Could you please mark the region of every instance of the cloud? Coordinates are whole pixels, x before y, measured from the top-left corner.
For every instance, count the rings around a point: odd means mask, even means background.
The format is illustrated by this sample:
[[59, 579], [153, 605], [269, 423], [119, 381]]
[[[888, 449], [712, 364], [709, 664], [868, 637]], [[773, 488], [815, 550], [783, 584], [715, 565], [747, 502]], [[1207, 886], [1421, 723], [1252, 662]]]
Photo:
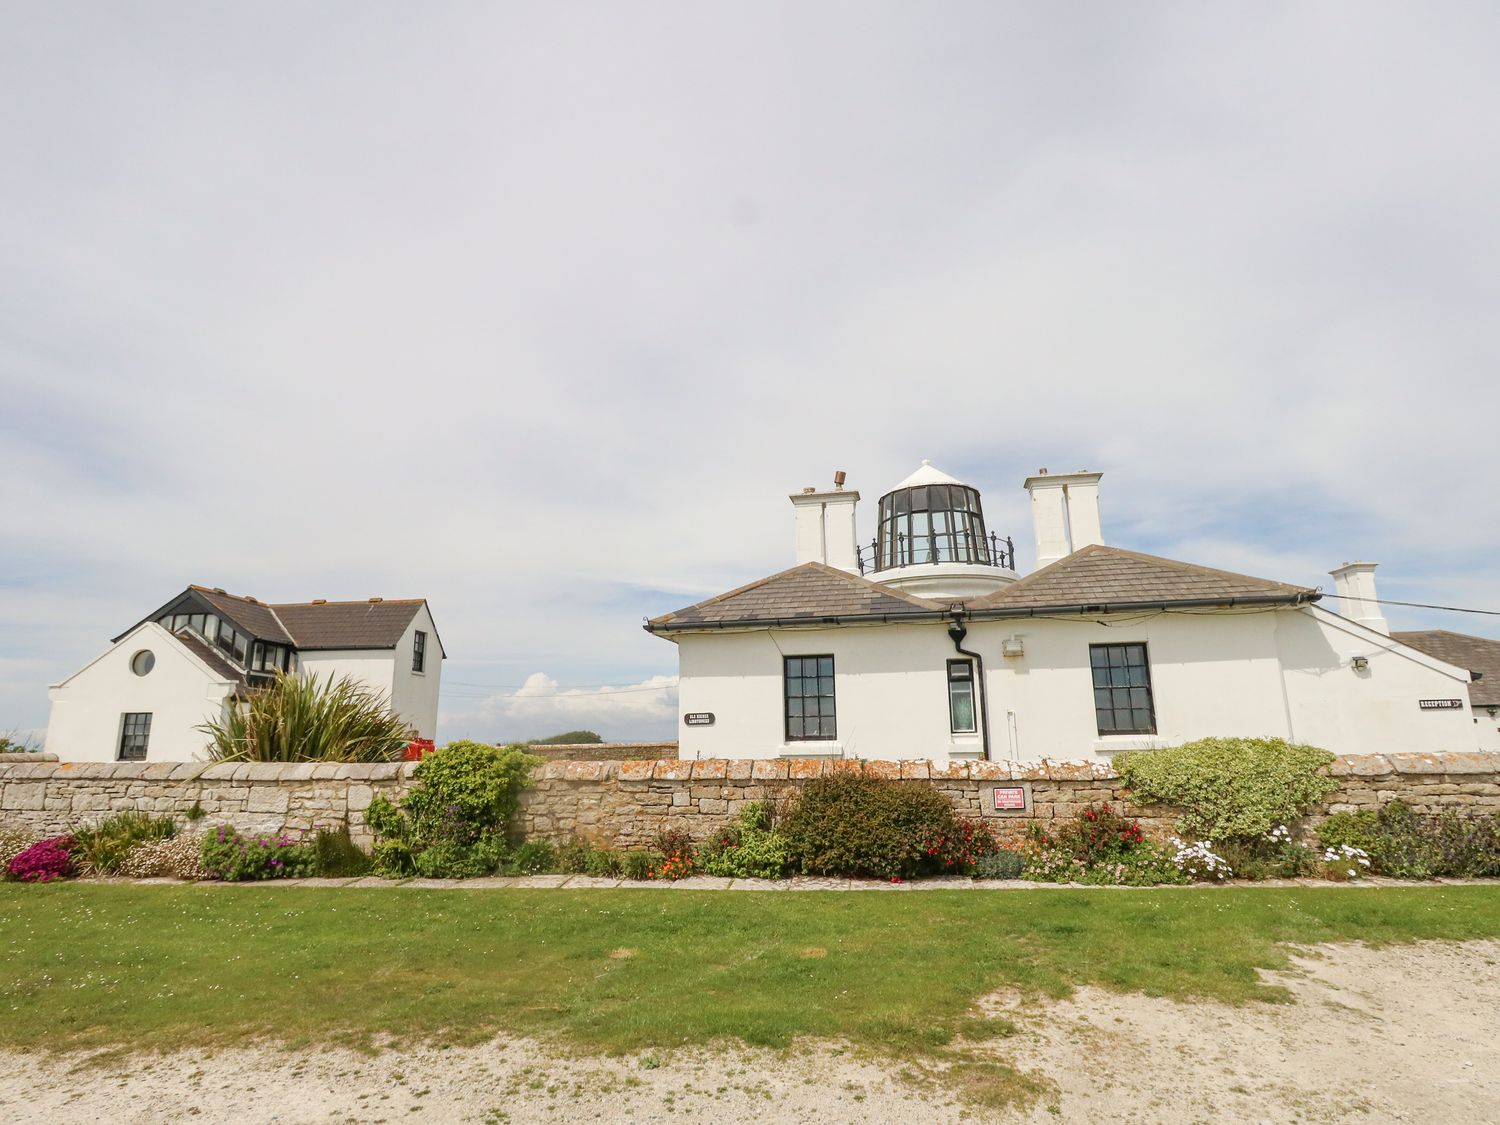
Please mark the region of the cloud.
[[[0, 146], [25, 155], [0, 183], [0, 419], [8, 468], [1, 483], [0, 644], [24, 669], [0, 683], [0, 727], [46, 723], [46, 688], [95, 656], [107, 638], [194, 580], [271, 600], [427, 596], [448, 654], [444, 681], [515, 685], [545, 667], [564, 691], [672, 675], [676, 649], [638, 628], [641, 620], [786, 567], [793, 553], [788, 493], [844, 469], [866, 496], [861, 531], [873, 535], [869, 502], [926, 458], [982, 488], [990, 524], [1032, 556], [1022, 477], [1039, 467], [1104, 469], [1103, 521], [1110, 542], [1308, 584], [1353, 555], [1380, 560], [1382, 587], [1411, 599], [1499, 607], [1500, 531], [1480, 482], [1500, 477], [1494, 309], [1500, 302], [1500, 155], [1474, 127], [1475, 108], [1500, 102], [1494, 6], [1446, 5], [1438, 18], [1402, 9], [1293, 6], [1261, 11], [1168, 5], [1076, 12], [996, 5], [725, 6], [648, 3], [615, 13], [545, 5], [465, 6], [276, 12], [15, 6], [1, 18]], [[630, 719], [660, 738], [675, 729], [666, 712]], [[1490, 618], [1457, 626], [1500, 634]]]
[[[460, 686], [445, 689], [444, 728], [462, 729], [465, 736], [501, 741], [547, 736], [571, 729], [593, 729], [612, 742], [659, 738], [664, 727], [674, 732], [677, 706], [677, 676], [657, 675], [635, 684], [565, 689], [551, 675], [535, 671], [516, 692], [486, 694]], [[473, 702], [462, 702], [464, 691], [469, 692]]]

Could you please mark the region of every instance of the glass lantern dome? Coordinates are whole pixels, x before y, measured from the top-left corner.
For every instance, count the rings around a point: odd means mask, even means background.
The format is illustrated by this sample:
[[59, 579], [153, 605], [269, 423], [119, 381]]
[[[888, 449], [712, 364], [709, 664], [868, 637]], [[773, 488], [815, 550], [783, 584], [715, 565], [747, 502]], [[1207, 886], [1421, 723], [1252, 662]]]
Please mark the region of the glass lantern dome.
[[866, 549], [875, 580], [894, 585], [931, 587], [934, 594], [953, 586], [956, 578], [964, 593], [978, 593], [970, 588], [976, 579], [986, 590], [1015, 579], [1012, 542], [987, 530], [979, 491], [924, 462], [921, 467], [880, 499], [876, 540]]

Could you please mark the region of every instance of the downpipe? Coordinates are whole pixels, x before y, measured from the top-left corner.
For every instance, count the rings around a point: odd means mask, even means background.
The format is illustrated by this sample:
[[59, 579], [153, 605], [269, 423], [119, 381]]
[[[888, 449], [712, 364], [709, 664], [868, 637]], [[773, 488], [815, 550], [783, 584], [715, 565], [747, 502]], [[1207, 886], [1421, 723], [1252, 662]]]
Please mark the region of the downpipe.
[[962, 644], [967, 634], [967, 629], [963, 621], [962, 610], [951, 610], [952, 621], [947, 631], [954, 644], [955, 651], [961, 655], [974, 659], [978, 684], [978, 699], [980, 714], [980, 728], [984, 760], [992, 761], [990, 734], [989, 711], [987, 700], [987, 688], [982, 655], [977, 652], [964, 649]]

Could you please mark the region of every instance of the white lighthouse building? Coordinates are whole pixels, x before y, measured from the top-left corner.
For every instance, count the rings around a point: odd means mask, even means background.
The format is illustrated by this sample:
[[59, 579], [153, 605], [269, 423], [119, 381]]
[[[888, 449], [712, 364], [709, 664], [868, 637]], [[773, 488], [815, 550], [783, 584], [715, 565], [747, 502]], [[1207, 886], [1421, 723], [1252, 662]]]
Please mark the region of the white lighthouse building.
[[827, 757], [873, 759], [1105, 760], [1118, 751], [1174, 744], [1210, 735], [1288, 738], [1342, 753], [1476, 750], [1491, 744], [1489, 716], [1475, 717], [1470, 697], [1471, 671], [1391, 637], [1374, 595], [1374, 563], [1352, 563], [1335, 570], [1339, 613], [1321, 606], [1322, 591], [1106, 546], [1100, 514], [1100, 472], [1038, 473], [1027, 478], [1038, 567], [1019, 576], [1012, 541], [987, 525], [979, 490], [925, 462], [880, 498], [869, 540], [858, 532], [859, 497], [837, 473], [833, 489], [794, 493], [795, 566], [648, 622], [646, 629], [678, 644], [681, 756], [691, 758]]

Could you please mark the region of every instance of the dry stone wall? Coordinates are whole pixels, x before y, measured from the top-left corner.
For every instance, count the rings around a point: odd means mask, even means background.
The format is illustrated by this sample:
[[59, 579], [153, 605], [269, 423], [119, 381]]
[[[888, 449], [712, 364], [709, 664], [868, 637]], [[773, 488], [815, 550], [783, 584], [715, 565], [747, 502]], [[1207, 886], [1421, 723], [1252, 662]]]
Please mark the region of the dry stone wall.
[[[1129, 795], [1108, 763], [987, 763], [873, 762], [765, 759], [684, 761], [670, 760], [554, 761], [541, 764], [523, 798], [518, 826], [530, 837], [557, 840], [578, 836], [608, 847], [643, 846], [663, 829], [680, 828], [704, 840], [751, 801], [782, 799], [814, 778], [855, 770], [941, 790], [964, 814], [984, 818], [1001, 835], [1021, 835], [1029, 822], [1071, 817], [1087, 804], [1108, 801], [1129, 804]], [[410, 788], [415, 764], [356, 765], [253, 763], [0, 763], [0, 828], [55, 834], [126, 809], [182, 816], [199, 807], [205, 824], [227, 823], [251, 831], [301, 830], [346, 824], [357, 843], [371, 843], [363, 812], [377, 793], [396, 801]], [[1500, 813], [1500, 754], [1390, 754], [1340, 757], [1329, 768], [1340, 787], [1310, 821], [1336, 811], [1374, 807], [1399, 797], [1422, 812]], [[1162, 836], [1171, 830], [1174, 810], [1148, 807], [1136, 810], [1148, 830]], [[1024, 790], [1025, 809], [996, 811], [994, 789]]]

